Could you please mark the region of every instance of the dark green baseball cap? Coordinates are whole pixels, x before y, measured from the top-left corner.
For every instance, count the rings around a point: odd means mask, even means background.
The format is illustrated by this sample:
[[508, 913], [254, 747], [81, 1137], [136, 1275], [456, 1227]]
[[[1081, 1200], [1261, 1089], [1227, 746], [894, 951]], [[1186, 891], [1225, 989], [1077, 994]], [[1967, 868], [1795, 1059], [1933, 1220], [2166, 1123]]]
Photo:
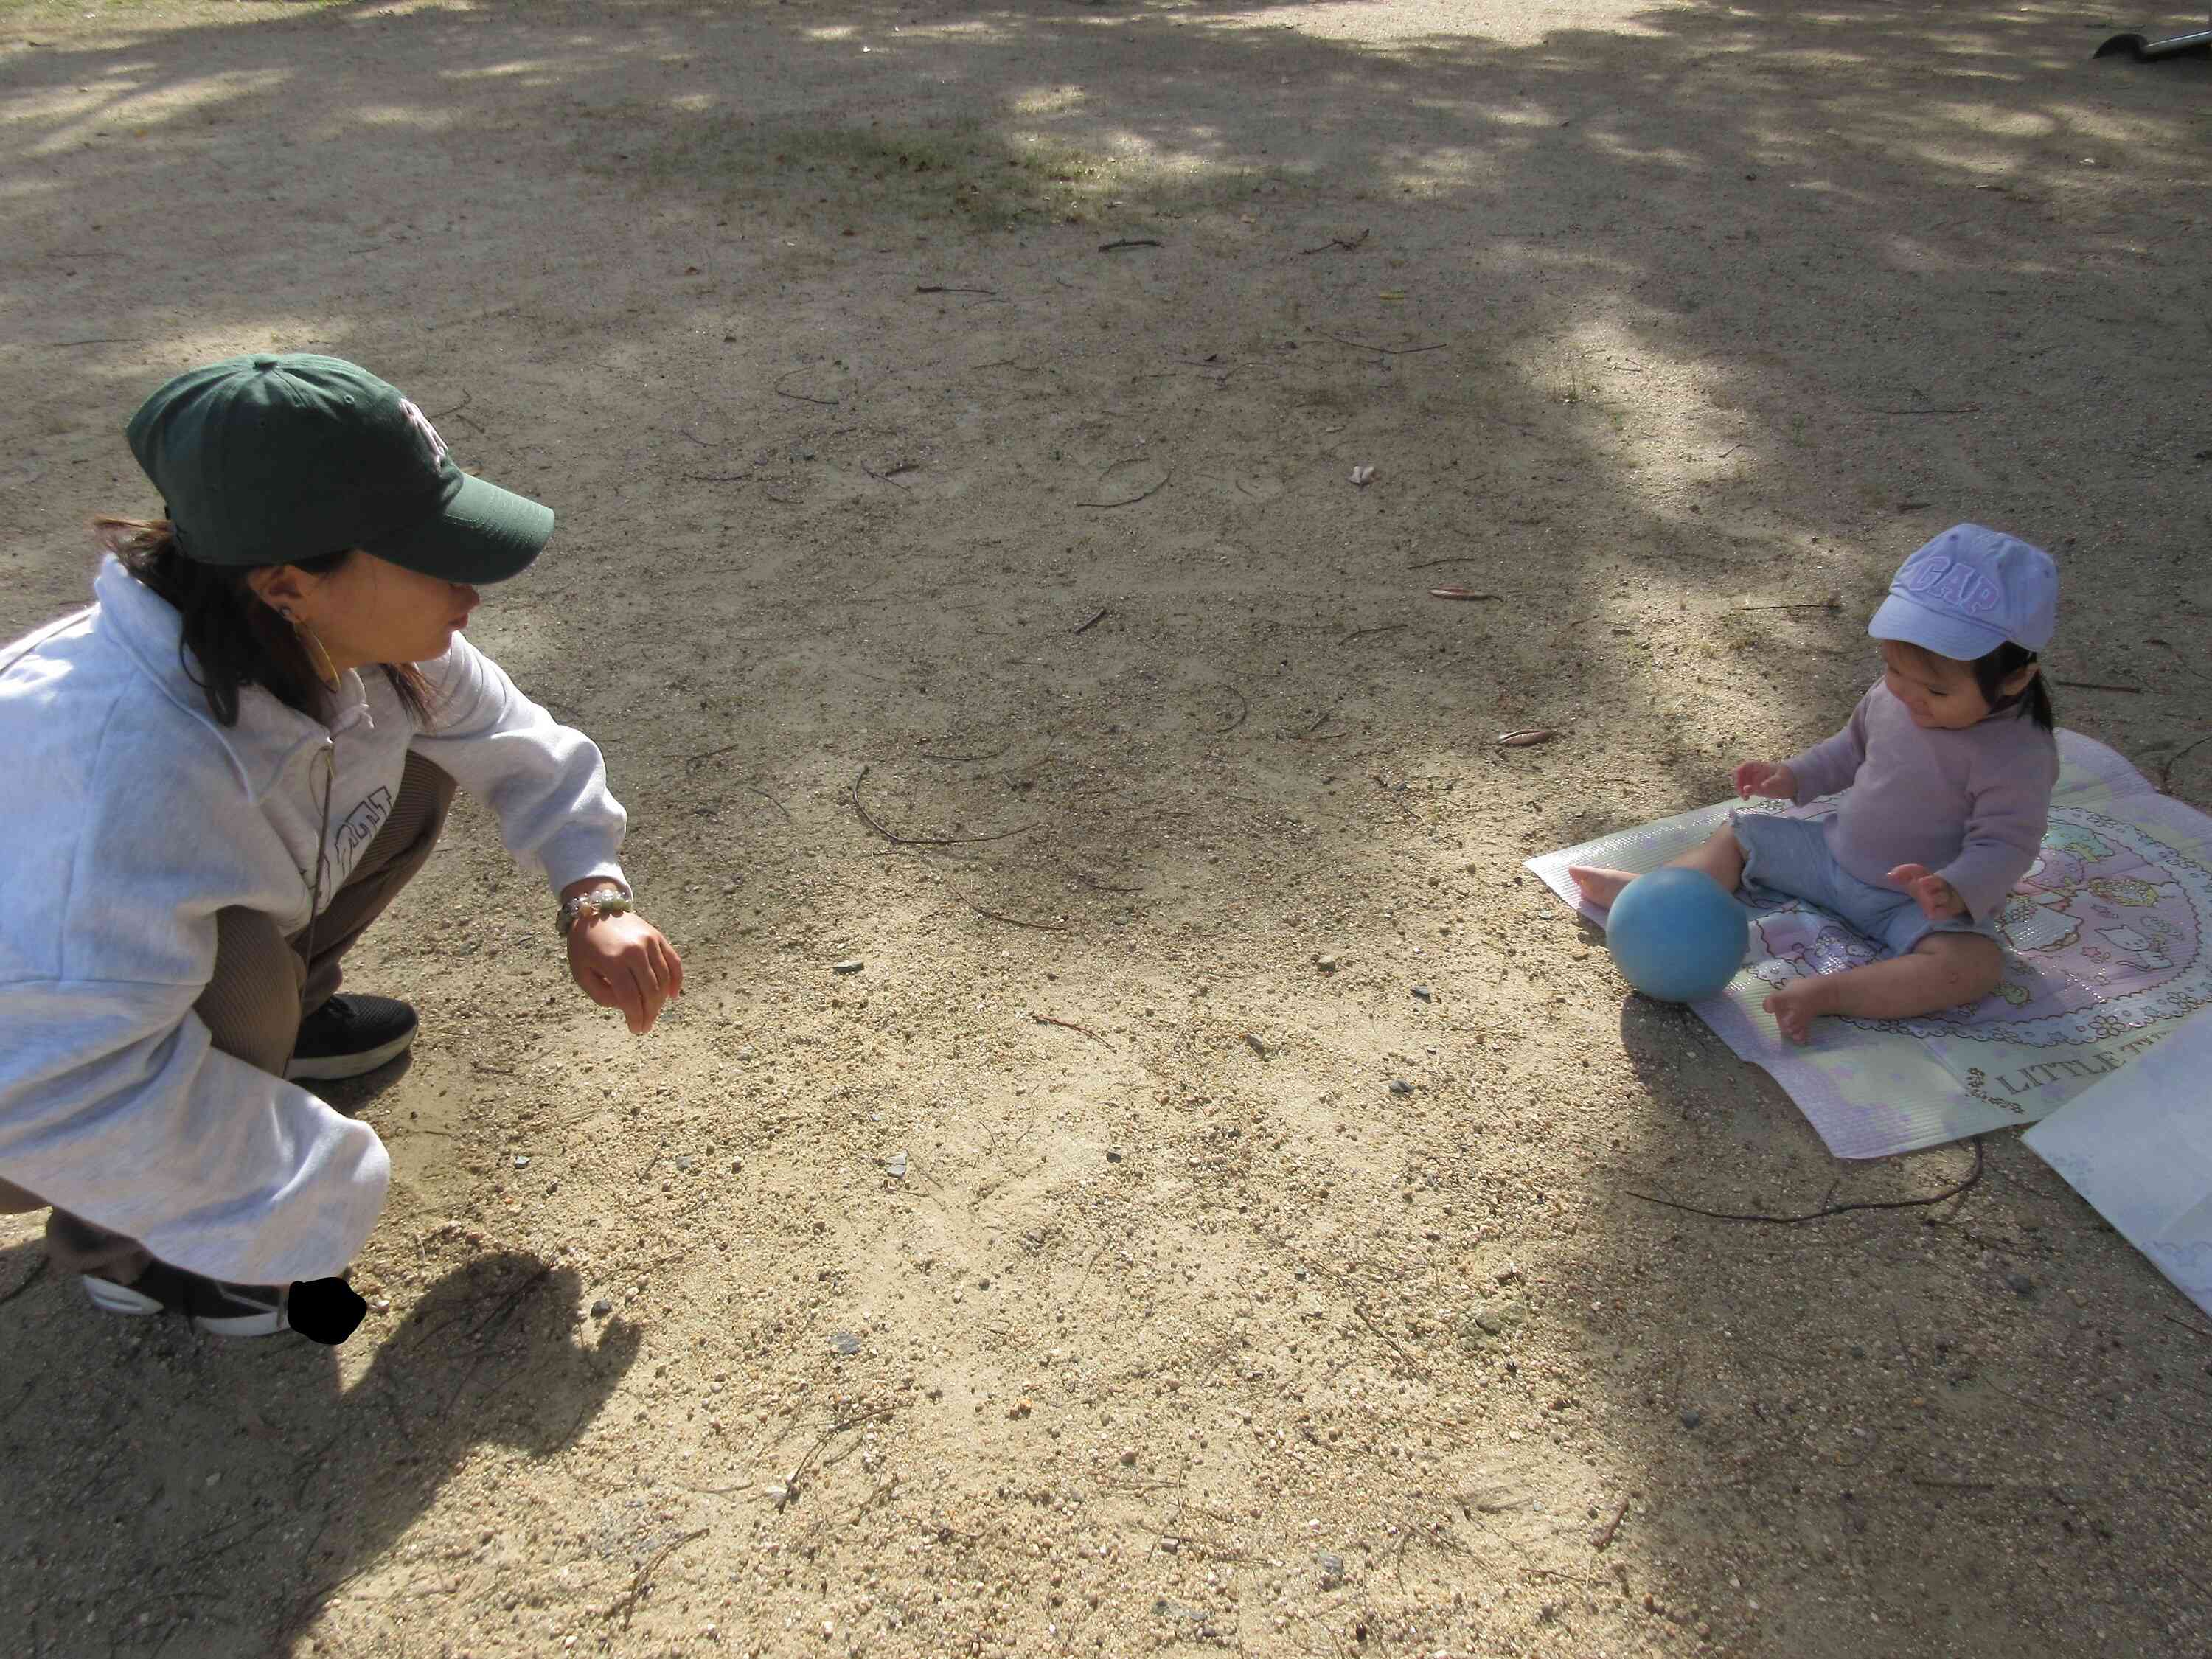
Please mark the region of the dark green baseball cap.
[[461, 471], [426, 416], [393, 386], [356, 365], [332, 356], [295, 353], [239, 356], [179, 374], [154, 393], [131, 417], [125, 432], [135, 456], [163, 496], [183, 554], [200, 563], [242, 567], [284, 563], [357, 548], [421, 574], [470, 585], [500, 581], [526, 568], [550, 536], [556, 517], [549, 507]]

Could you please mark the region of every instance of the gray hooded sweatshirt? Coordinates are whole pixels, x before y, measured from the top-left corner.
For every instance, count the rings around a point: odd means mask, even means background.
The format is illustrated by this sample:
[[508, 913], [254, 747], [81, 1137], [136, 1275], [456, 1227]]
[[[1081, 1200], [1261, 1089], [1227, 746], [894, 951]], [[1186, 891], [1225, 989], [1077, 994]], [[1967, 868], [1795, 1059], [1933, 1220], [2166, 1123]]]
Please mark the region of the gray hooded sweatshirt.
[[[390, 1161], [375, 1133], [299, 1086], [216, 1050], [193, 1006], [214, 971], [218, 911], [246, 906], [296, 933], [337, 890], [392, 806], [410, 750], [441, 767], [494, 810], [508, 851], [556, 891], [583, 877], [622, 876], [617, 858], [626, 823], [594, 744], [521, 696], [497, 665], [458, 635], [445, 657], [420, 665], [433, 689], [429, 728], [416, 726], [380, 673], [343, 675], [329, 725], [294, 712], [257, 687], [242, 691], [237, 724], [219, 726], [179, 659], [179, 617], [112, 558], [98, 572], [94, 605], [0, 650], [0, 840], [11, 865], [0, 915], [0, 1176], [88, 1220], [137, 1240], [160, 1261], [233, 1283], [282, 1284], [338, 1273], [364, 1244], [385, 1199]], [[320, 892], [312, 894], [319, 836], [325, 839]]]

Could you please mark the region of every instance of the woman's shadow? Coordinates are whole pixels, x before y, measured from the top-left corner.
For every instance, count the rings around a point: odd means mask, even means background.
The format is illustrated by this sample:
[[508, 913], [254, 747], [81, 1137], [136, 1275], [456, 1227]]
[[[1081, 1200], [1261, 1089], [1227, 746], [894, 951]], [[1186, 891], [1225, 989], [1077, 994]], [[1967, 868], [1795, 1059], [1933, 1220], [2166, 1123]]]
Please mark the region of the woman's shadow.
[[[76, 1283], [47, 1271], [40, 1243], [0, 1249], [0, 1461], [8, 1469], [8, 1499], [0, 1508], [0, 1651], [35, 1656], [97, 1649], [181, 1654], [283, 1651], [368, 1571], [391, 1565], [390, 1550], [434, 1502], [446, 1479], [494, 1444], [543, 1460], [572, 1444], [608, 1401], [639, 1352], [640, 1330], [626, 1322], [580, 1322], [580, 1280], [573, 1269], [516, 1252], [460, 1260], [416, 1298], [376, 1314], [339, 1350], [292, 1336], [234, 1341], [206, 1336], [179, 1316], [127, 1320], [94, 1310]], [[451, 1574], [483, 1540], [473, 1534], [422, 1557], [424, 1577]]]

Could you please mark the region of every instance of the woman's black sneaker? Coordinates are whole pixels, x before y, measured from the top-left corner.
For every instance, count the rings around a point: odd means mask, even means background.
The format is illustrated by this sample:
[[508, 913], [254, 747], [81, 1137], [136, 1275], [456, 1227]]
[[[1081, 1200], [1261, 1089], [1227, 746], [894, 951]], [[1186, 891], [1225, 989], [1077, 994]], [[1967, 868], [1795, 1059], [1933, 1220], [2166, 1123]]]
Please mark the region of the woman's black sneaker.
[[128, 1286], [91, 1273], [80, 1278], [95, 1307], [125, 1316], [144, 1316], [171, 1311], [187, 1314], [200, 1328], [213, 1334], [233, 1337], [267, 1336], [288, 1329], [285, 1286], [236, 1285], [206, 1278], [156, 1261]]
[[334, 1080], [356, 1077], [385, 1065], [405, 1051], [416, 1038], [419, 1024], [415, 1011], [405, 1002], [378, 995], [335, 995], [302, 1019], [293, 1056], [284, 1073], [288, 1079], [301, 1080]]

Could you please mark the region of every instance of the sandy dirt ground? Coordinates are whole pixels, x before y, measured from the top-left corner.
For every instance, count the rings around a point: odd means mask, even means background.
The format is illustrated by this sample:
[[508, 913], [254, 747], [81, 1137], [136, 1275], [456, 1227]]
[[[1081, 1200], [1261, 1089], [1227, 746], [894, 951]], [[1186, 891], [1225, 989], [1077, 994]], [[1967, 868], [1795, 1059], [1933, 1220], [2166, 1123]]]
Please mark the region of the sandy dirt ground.
[[[643, 1042], [565, 983], [537, 891], [473, 804], [350, 972], [422, 1010], [412, 1062], [334, 1091], [389, 1141], [394, 1194], [357, 1273], [372, 1319], [337, 1351], [103, 1317], [42, 1266], [36, 1217], [0, 1224], [0, 1652], [25, 1656], [959, 1655], [2188, 1655], [2212, 1649], [2212, 1332], [2013, 1134], [1878, 1164], [1832, 1160], [1781, 1091], [1683, 1013], [1628, 996], [1601, 943], [1518, 869], [1524, 856], [1721, 796], [1729, 767], [1832, 731], [1875, 670], [1863, 623], [1904, 553], [1958, 519], [1998, 523], [2053, 549], [2067, 574], [2059, 712], [2191, 800], [2212, 801], [2208, 693], [2212, 66], [2091, 60], [2104, 33], [2203, 15], [1970, 3], [792, 0], [750, 4], [0, 4], [0, 626], [10, 635], [84, 598], [93, 512], [155, 512], [120, 424], [169, 372], [269, 345], [338, 352], [409, 389], [468, 462], [562, 514], [548, 556], [483, 609], [474, 637], [608, 753], [644, 905], [686, 952], [690, 995]], [[1778, 1213], [1936, 1195], [1795, 1225], [1719, 1223], [1650, 1201]]]

